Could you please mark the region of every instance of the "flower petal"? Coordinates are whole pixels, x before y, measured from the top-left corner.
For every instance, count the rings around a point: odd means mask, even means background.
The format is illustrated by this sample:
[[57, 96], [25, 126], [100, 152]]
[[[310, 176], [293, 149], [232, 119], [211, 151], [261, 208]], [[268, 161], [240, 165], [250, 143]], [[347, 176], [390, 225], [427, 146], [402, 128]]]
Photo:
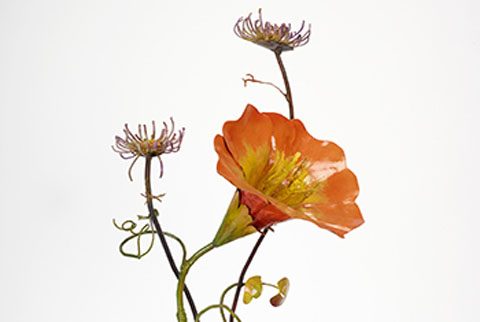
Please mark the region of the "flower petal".
[[285, 300], [288, 293], [290, 284], [288, 278], [285, 277], [280, 280], [277, 284], [279, 292], [279, 293], [270, 299], [270, 302], [272, 306], [277, 307], [283, 304]]
[[298, 152], [295, 148], [296, 146], [295, 142], [296, 136], [296, 126], [293, 122], [282, 115], [277, 113], [263, 113], [269, 117], [273, 125], [272, 132], [274, 146], [272, 146], [272, 149], [277, 149], [284, 152], [286, 156], [290, 156]]
[[256, 193], [252, 193], [245, 191], [241, 191], [241, 197], [240, 204], [247, 206], [250, 215], [253, 219], [252, 224], [255, 228], [260, 229], [292, 218], [273, 205], [266, 202], [260, 197]]
[[245, 284], [243, 300], [244, 304], [249, 304], [253, 298], [258, 298], [261, 296], [263, 289], [262, 281], [260, 276], [253, 276], [248, 279]]
[[341, 171], [336, 173], [329, 177], [325, 186], [323, 192], [326, 196], [329, 202], [333, 203], [346, 202], [353, 202], [358, 195], [359, 191], [358, 182], [356, 177], [351, 170], [345, 169]]
[[[354, 201], [358, 195], [359, 190], [357, 180], [354, 174], [347, 168], [329, 177], [325, 186], [319, 188], [318, 196], [312, 196], [312, 200], [319, 201], [317, 202], [307, 203], [296, 209], [287, 206], [275, 199], [268, 198], [268, 200], [275, 209], [287, 216], [294, 218], [306, 220], [314, 223], [320, 227], [329, 230], [341, 237], [355, 228], [361, 225], [364, 221], [360, 211]], [[268, 220], [260, 213], [259, 217], [254, 219], [255, 227], [259, 226]], [[279, 220], [273, 216], [278, 223], [287, 219]], [[267, 218], [271, 214], [265, 213]]]
[[333, 142], [316, 139], [309, 134], [300, 120], [293, 120], [292, 122], [295, 126], [296, 131], [295, 134], [295, 141], [292, 149], [301, 153], [303, 157], [311, 162], [311, 166], [310, 170], [311, 174], [315, 179], [323, 181], [334, 173], [342, 170], [346, 168], [345, 157], [343, 150]]
[[249, 104], [240, 118], [236, 121], [229, 121], [224, 124], [223, 128], [223, 132], [226, 144], [234, 159], [239, 160], [247, 153], [247, 146], [255, 150], [266, 145], [270, 148], [271, 146], [272, 124], [270, 118], [266, 115], [259, 113], [255, 107]]
[[237, 162], [233, 158], [229, 150], [227, 149], [226, 144], [224, 139], [221, 135], [217, 135], [214, 140], [214, 146], [219, 158], [217, 165], [217, 172], [220, 174], [234, 185], [242, 189], [251, 189], [245, 181], [242, 170]]
[[304, 208], [304, 213], [308, 218], [302, 218], [317, 224], [319, 227], [327, 229], [339, 236], [343, 238], [345, 234], [364, 223], [364, 220], [358, 207], [354, 202], [346, 202], [348, 203], [328, 204], [323, 205], [317, 204]]

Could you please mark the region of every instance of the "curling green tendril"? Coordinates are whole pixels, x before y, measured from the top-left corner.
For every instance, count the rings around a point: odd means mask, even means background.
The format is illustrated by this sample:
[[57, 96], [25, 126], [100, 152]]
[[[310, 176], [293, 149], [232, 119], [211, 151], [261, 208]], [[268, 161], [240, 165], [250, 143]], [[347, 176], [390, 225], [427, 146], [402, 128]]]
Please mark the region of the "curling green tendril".
[[[220, 311], [224, 311], [222, 310], [225, 309], [239, 322], [241, 322], [240, 318], [227, 306], [222, 304], [215, 304], [207, 307], [201, 311], [200, 311], [195, 320], [195, 322], [198, 322], [201, 315], [202, 315], [209, 310], [216, 308], [220, 308]], [[236, 287], [236, 284], [235, 285]], [[225, 322], [225, 319], [224, 320]]]
[[168, 232], [163, 232], [164, 235], [168, 237], [173, 239], [178, 242], [182, 249], [182, 262], [181, 260], [182, 266], [186, 259], [186, 255], [187, 253], [185, 245], [180, 238]]
[[[220, 313], [224, 322], [226, 322], [226, 317], [224, 311], [224, 299], [227, 293], [232, 289], [236, 287], [237, 287], [238, 283], [234, 283], [225, 289], [221, 296], [220, 301], [220, 305], [221, 305], [220, 309]], [[246, 283], [242, 283], [241, 287], [243, 287], [245, 284]]]
[[[119, 250], [123, 256], [135, 258], [139, 259], [146, 255], [150, 252], [153, 247], [156, 233], [155, 229], [152, 229], [150, 224], [145, 224], [141, 229], [136, 232], [135, 229], [137, 228], [138, 224], [132, 220], [126, 220], [119, 226], [113, 218], [113, 224], [117, 229], [131, 233], [131, 236], [128, 237], [120, 243]], [[167, 232], [163, 232], [165, 236], [173, 239], [178, 242], [181, 247], [182, 251], [182, 264], [186, 258], [186, 248], [184, 244], [181, 239], [173, 234]], [[149, 245], [146, 250], [142, 252], [141, 245], [141, 237], [148, 234], [151, 235], [151, 240]], [[137, 253], [131, 253], [124, 250], [124, 247], [131, 241], [137, 238], [136, 243]], [[145, 216], [137, 215], [138, 219], [141, 220], [149, 219], [149, 216]]]
[[[153, 247], [154, 242], [155, 238], [155, 234], [154, 230], [150, 229], [150, 225], [148, 224], [143, 225], [141, 229], [137, 231], [135, 231], [138, 225], [132, 220], [126, 220], [119, 226], [113, 218], [113, 224], [117, 229], [131, 233], [131, 236], [127, 237], [124, 241], [122, 241], [119, 247], [121, 254], [125, 256], [139, 259], [148, 254]], [[142, 252], [141, 245], [141, 237], [146, 234], [151, 235], [151, 240], [149, 245], [146, 251]], [[124, 250], [125, 246], [129, 241], [136, 239], [136, 243], [137, 253], [131, 253]]]

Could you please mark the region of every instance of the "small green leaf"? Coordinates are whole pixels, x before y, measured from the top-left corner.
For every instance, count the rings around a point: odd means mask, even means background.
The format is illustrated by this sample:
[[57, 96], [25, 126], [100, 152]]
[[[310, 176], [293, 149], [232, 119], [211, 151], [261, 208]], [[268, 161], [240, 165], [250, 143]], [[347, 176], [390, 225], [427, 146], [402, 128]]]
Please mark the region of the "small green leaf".
[[249, 304], [251, 302], [252, 298], [256, 298], [260, 297], [261, 294], [263, 289], [262, 281], [260, 276], [255, 276], [251, 277], [246, 281], [245, 286], [244, 292], [243, 301], [245, 304]]
[[277, 307], [281, 305], [282, 305], [285, 300], [289, 290], [289, 286], [290, 284], [288, 278], [285, 277], [278, 281], [277, 285], [278, 287], [279, 293], [270, 299], [270, 302], [272, 306]]

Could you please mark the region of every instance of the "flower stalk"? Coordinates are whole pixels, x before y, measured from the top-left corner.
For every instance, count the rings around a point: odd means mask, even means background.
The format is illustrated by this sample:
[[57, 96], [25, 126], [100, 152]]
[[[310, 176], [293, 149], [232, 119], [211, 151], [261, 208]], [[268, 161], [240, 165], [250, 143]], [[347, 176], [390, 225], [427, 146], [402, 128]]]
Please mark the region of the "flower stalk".
[[[151, 166], [152, 156], [146, 156], [145, 173], [145, 186], [146, 192], [147, 206], [149, 211], [149, 215], [152, 226], [154, 226], [166, 255], [171, 268], [178, 280], [179, 277], [179, 272], [176, 264], [174, 260], [170, 249], [166, 240], [165, 235], [161, 227], [156, 215], [156, 211], [153, 206], [152, 191], [150, 179], [151, 175]], [[197, 317], [198, 313], [192, 296], [186, 284], [183, 282], [182, 289], [186, 296], [193, 315], [194, 319]], [[184, 249], [184, 246], [181, 247]]]
[[281, 52], [283, 52], [278, 50], [274, 52], [276, 57], [277, 62], [279, 66], [285, 85], [286, 90], [286, 94], [285, 97], [289, 105], [289, 117], [290, 119], [294, 119], [294, 111], [292, 95], [290, 86], [287, 74], [283, 62], [281, 58]]
[[[241, 288], [243, 284], [244, 278], [249, 267], [258, 249], [262, 243], [270, 227], [270, 225], [262, 230], [261, 234], [254, 246], [240, 274], [231, 308], [232, 312], [235, 313], [236, 308], [238, 304]], [[294, 119], [294, 109], [292, 95], [290, 86], [286, 70], [281, 57], [282, 50], [275, 50], [274, 53], [282, 75], [284, 81], [286, 92], [285, 97], [288, 103], [289, 107], [289, 119]], [[229, 322], [233, 322], [234, 318], [234, 314], [230, 314]]]
[[[262, 243], [270, 227], [266, 227], [261, 233], [261, 234], [254, 246], [241, 272], [238, 281], [239, 282], [235, 285], [237, 286], [231, 308], [231, 309], [234, 314], [237, 306], [241, 290], [241, 289], [244, 284], [243, 282], [247, 271], [258, 249]], [[230, 316], [229, 322], [233, 322], [234, 316], [232, 313]]]
[[[209, 244], [200, 249], [187, 260], [182, 264], [180, 272], [178, 277], [177, 292], [176, 294], [177, 298], [177, 318], [179, 322], [186, 322], [187, 319], [184, 307], [183, 298], [183, 294], [182, 290], [184, 290], [185, 286], [185, 280], [188, 273], [191, 267], [197, 260], [210, 251], [214, 248], [213, 244], [209, 242]], [[197, 315], [195, 318], [197, 322]]]

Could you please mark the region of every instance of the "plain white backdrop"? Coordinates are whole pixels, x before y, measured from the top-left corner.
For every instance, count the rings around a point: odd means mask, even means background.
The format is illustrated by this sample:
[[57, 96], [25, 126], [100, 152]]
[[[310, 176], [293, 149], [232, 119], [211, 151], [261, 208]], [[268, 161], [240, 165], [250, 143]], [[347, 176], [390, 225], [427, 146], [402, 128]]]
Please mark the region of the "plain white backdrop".
[[[358, 176], [361, 190], [358, 202], [367, 223], [342, 239], [305, 221], [290, 221], [276, 226], [275, 233], [268, 235], [248, 273], [272, 282], [288, 275], [292, 289], [283, 307], [273, 308], [267, 303], [272, 291], [237, 311], [244, 321], [373, 322], [480, 321], [478, 306], [480, 284], [478, 187], [480, 82], [480, 4], [477, 0], [251, 1], [46, 1], [0, 1], [0, 320], [8, 322], [55, 321], [175, 321], [175, 281], [159, 244], [141, 261], [122, 257], [117, 247], [125, 235], [112, 227], [112, 218], [123, 220], [145, 213], [141, 162], [134, 170], [135, 182], [128, 182], [127, 163], [109, 148], [125, 124], [160, 122], [173, 116], [178, 125], [187, 127], [181, 152], [164, 157], [165, 178], [155, 181], [154, 191], [168, 193], [159, 207], [163, 228], [182, 237], [191, 253], [212, 240], [235, 189], [215, 171], [217, 158], [212, 142], [226, 120], [238, 119], [248, 102], [262, 110], [287, 114], [287, 104], [273, 88], [253, 84], [244, 89], [241, 77], [252, 72], [257, 78], [283, 84], [272, 52], [237, 38], [231, 30], [238, 17], [262, 7], [266, 21], [291, 22], [296, 28], [304, 19], [313, 26], [310, 44], [283, 55], [290, 78], [297, 115], [313, 136], [337, 142], [346, 152], [348, 165]], [[212, 252], [195, 265], [187, 281], [200, 308], [217, 302], [222, 290], [235, 281], [257, 236], [249, 236]], [[217, 312], [210, 312], [202, 321], [221, 321]]]

